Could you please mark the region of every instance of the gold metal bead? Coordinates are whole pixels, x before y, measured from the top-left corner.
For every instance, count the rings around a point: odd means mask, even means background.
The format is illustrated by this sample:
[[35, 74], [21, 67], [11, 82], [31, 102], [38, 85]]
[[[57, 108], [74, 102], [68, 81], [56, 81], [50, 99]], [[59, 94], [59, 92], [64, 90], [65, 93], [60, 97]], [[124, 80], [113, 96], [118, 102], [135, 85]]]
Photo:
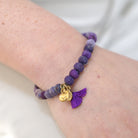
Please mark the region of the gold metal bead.
[[59, 100], [63, 102], [64, 101], [71, 101], [72, 97], [71, 87], [65, 84], [61, 84], [60, 87], [61, 85], [61, 94], [59, 96]]

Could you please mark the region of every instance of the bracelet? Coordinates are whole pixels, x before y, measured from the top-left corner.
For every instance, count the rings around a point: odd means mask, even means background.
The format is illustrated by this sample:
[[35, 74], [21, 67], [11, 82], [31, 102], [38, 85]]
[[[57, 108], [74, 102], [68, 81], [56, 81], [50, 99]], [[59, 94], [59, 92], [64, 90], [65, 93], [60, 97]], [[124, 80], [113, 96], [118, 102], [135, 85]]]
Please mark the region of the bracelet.
[[36, 96], [41, 99], [46, 99], [51, 98], [55, 96], [59, 95], [59, 100], [63, 102], [64, 101], [71, 101], [71, 104], [72, 108], [75, 108], [79, 106], [82, 102], [82, 98], [86, 95], [87, 91], [87, 88], [85, 88], [81, 90], [76, 92], [72, 92], [71, 90], [71, 86], [74, 82], [74, 80], [78, 78], [80, 74], [84, 69], [85, 64], [87, 64], [88, 60], [91, 56], [92, 53], [94, 49], [95, 44], [97, 40], [97, 35], [91, 32], [86, 32], [88, 33], [82, 33], [83, 36], [87, 38], [86, 45], [85, 43], [84, 51], [83, 51], [81, 56], [79, 57], [78, 62], [74, 64], [74, 69], [72, 69], [69, 73], [69, 75], [64, 78], [64, 82], [66, 83], [61, 84], [57, 84], [49, 89], [44, 91], [45, 90], [40, 89], [36, 84], [34, 87], [34, 91]]

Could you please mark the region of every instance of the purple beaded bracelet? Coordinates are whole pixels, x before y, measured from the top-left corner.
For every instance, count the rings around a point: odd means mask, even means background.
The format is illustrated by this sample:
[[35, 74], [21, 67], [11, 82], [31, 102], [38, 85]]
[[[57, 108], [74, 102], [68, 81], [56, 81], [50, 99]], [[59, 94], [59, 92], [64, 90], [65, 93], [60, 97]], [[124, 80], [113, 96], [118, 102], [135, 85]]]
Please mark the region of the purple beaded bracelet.
[[36, 85], [34, 87], [34, 91], [36, 96], [41, 99], [46, 99], [51, 98], [55, 96], [59, 95], [59, 100], [63, 102], [64, 101], [71, 101], [71, 104], [72, 108], [75, 108], [79, 106], [82, 102], [82, 97], [84, 97], [86, 95], [87, 89], [85, 88], [81, 90], [76, 92], [72, 92], [71, 89], [71, 85], [73, 85], [74, 81], [74, 80], [78, 78], [80, 74], [84, 69], [85, 64], [87, 64], [89, 58], [90, 58], [94, 48], [95, 44], [97, 40], [97, 38], [96, 34], [91, 32], [86, 32], [88, 33], [83, 33], [82, 35], [87, 38], [86, 45], [85, 43], [84, 51], [83, 51], [81, 56], [79, 57], [78, 62], [74, 64], [74, 69], [72, 69], [69, 73], [69, 75], [64, 78], [64, 84], [57, 84], [49, 89], [44, 91], [41, 89]]

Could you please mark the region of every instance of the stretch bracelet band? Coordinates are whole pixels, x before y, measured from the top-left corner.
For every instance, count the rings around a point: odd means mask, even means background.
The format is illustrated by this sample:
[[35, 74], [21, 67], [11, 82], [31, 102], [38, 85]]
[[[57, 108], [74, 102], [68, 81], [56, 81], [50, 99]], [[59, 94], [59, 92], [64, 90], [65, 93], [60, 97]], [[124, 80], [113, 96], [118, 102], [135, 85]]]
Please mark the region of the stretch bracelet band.
[[82, 102], [82, 98], [86, 95], [87, 91], [87, 88], [85, 88], [81, 90], [76, 92], [72, 92], [71, 89], [71, 85], [73, 85], [75, 79], [77, 79], [82, 71], [84, 70], [85, 64], [87, 64], [88, 60], [91, 56], [92, 53], [94, 49], [95, 44], [97, 40], [97, 38], [96, 34], [91, 32], [86, 32], [88, 33], [83, 33], [82, 35], [87, 38], [86, 45], [85, 43], [84, 51], [83, 51], [81, 56], [79, 57], [78, 62], [74, 64], [74, 69], [72, 69], [69, 73], [69, 75], [64, 78], [64, 82], [66, 83], [61, 84], [57, 84], [49, 89], [44, 91], [45, 90], [40, 89], [36, 84], [34, 87], [34, 91], [36, 96], [41, 99], [46, 99], [51, 98], [55, 96], [59, 95], [59, 100], [63, 102], [64, 101], [71, 101], [71, 104], [72, 108], [75, 108], [79, 106]]

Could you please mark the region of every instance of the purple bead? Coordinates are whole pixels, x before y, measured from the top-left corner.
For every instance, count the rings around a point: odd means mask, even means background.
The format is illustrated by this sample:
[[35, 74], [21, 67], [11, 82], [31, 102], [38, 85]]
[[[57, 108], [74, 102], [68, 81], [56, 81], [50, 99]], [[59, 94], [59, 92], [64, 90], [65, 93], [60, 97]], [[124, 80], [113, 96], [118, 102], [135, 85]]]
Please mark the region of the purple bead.
[[85, 56], [80, 56], [79, 61], [80, 63], [85, 64], [88, 62], [88, 58]]
[[92, 47], [89, 43], [88, 45], [86, 44], [84, 48], [84, 50], [87, 50], [91, 52], [92, 54], [94, 47]]
[[38, 89], [36, 90], [35, 91], [35, 97], [36, 95], [39, 99], [42, 91], [39, 89]]
[[39, 94], [39, 98], [43, 99], [47, 99], [44, 94], [45, 94], [45, 91], [43, 91]]
[[78, 62], [79, 63], [74, 64], [74, 67], [79, 73], [83, 71], [84, 67], [83, 64]]
[[95, 33], [91, 32], [90, 31], [88, 38], [89, 39], [94, 39], [95, 43], [97, 41], [97, 37]]
[[51, 87], [49, 90], [50, 95], [53, 97], [57, 95], [56, 91], [55, 91], [54, 87]]
[[89, 50], [84, 50], [82, 54], [82, 56], [84, 56], [88, 58], [88, 60], [91, 56], [91, 52], [87, 51]]
[[65, 84], [70, 85], [71, 85], [75, 82], [74, 81], [73, 77], [69, 76], [66, 76], [64, 80]]
[[56, 93], [58, 94], [62, 93], [61, 92], [60, 84], [56, 84], [55, 89], [56, 89]]
[[95, 33], [91, 32], [86, 32], [88, 33], [83, 33], [83, 37], [84, 36], [88, 39], [92, 39], [96, 42], [97, 41], [97, 37]]
[[90, 45], [93, 49], [95, 45], [95, 41], [92, 39], [90, 39], [86, 41], [86, 45]]
[[39, 93], [41, 93], [41, 89], [37, 88], [34, 88], [34, 92], [37, 97], [38, 92]]
[[73, 69], [72, 69], [69, 74], [69, 75], [75, 79], [78, 78], [79, 74], [77, 70]]
[[49, 92], [49, 90], [46, 90], [44, 94], [45, 97], [48, 98], [52, 98], [53, 97]]

